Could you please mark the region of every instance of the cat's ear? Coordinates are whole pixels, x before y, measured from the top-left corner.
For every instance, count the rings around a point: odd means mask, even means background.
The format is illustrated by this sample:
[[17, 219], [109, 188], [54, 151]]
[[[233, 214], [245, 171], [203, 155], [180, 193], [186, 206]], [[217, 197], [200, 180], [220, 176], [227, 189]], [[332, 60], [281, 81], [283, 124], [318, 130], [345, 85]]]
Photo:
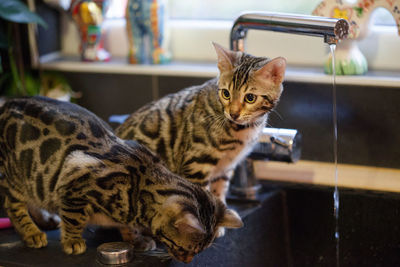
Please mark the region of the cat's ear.
[[279, 84], [283, 82], [285, 74], [286, 66], [286, 59], [282, 57], [278, 57], [270, 61], [265, 65], [261, 68], [255, 72], [255, 77], [259, 78], [264, 79], [272, 80], [275, 84]]
[[226, 209], [223, 217], [221, 222], [219, 222], [218, 226], [222, 227], [231, 228], [240, 228], [243, 226], [243, 222], [240, 217], [235, 211], [230, 209]]
[[220, 72], [224, 72], [229, 71], [233, 68], [233, 64], [235, 59], [235, 53], [226, 49], [220, 45], [214, 42], [213, 41], [213, 45], [217, 54], [218, 60], [218, 67], [220, 71]]
[[199, 221], [193, 214], [189, 213], [184, 213], [184, 215], [176, 220], [174, 224], [175, 228], [177, 228], [180, 233], [183, 234], [192, 234], [196, 233], [205, 234], [206, 232], [203, 227], [201, 223]]

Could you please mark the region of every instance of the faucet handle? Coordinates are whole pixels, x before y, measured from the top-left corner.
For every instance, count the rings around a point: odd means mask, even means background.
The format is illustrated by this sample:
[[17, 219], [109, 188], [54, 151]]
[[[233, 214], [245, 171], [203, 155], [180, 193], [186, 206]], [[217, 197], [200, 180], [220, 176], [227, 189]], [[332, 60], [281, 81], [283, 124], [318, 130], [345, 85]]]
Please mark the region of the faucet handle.
[[291, 163], [293, 163], [300, 159], [301, 151], [301, 135], [297, 130], [278, 128], [264, 128], [259, 138], [258, 142], [249, 156], [239, 163], [235, 170], [230, 188], [232, 194], [239, 197], [247, 199], [255, 199], [261, 187], [256, 178], [254, 171], [253, 160], [264, 160], [281, 161]]
[[261, 160], [265, 160], [280, 161], [292, 163], [296, 162], [300, 159], [301, 153], [301, 135], [298, 131], [293, 129], [273, 128], [264, 128], [259, 138], [259, 142], [255, 146], [252, 152], [249, 156], [252, 159]]

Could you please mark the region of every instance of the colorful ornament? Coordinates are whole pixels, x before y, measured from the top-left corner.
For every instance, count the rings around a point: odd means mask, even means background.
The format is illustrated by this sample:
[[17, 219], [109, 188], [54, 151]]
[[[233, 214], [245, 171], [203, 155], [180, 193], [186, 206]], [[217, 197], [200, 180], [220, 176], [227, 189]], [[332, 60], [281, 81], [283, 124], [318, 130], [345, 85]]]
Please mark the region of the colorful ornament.
[[[344, 0], [323, 0], [312, 13], [313, 15], [345, 19], [350, 23], [349, 35], [347, 39], [343, 40], [337, 44], [335, 55], [336, 55], [336, 74], [341, 75], [356, 75], [365, 74], [368, 69], [368, 63], [365, 57], [359, 49], [356, 43], [367, 36], [370, 17], [372, 13], [376, 8], [381, 7], [385, 8], [391, 13], [395, 20], [400, 36], [400, 0], [359, 0], [353, 3], [349, 3]], [[331, 55], [330, 55], [325, 65], [324, 69], [327, 74], [332, 74], [331, 60], [332, 61]]]
[[102, 31], [102, 26], [105, 10], [106, 12], [108, 1], [106, 0], [72, 0], [71, 2], [70, 11], [74, 20], [78, 26], [81, 39], [81, 43], [80, 47], [81, 57], [82, 61], [110, 61], [110, 54], [103, 48]]
[[129, 0], [128, 2], [126, 14], [128, 37], [129, 37], [129, 62], [132, 64], [160, 64], [169, 62], [171, 57], [167, 50], [166, 29], [166, 22], [167, 18], [166, 9], [166, 1], [162, 0]]

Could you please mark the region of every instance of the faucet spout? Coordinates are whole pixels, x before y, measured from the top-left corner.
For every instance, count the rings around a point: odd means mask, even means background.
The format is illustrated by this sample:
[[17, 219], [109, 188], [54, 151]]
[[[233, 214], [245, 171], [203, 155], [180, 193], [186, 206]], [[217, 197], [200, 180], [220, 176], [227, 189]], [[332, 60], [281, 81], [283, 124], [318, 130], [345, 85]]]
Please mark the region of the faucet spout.
[[349, 30], [349, 23], [344, 19], [339, 19], [304, 15], [280, 13], [262, 12], [251, 12], [247, 13], [244, 13], [237, 18], [234, 23], [230, 35], [230, 48], [235, 51], [245, 51], [245, 38], [249, 29], [272, 31], [281, 32], [304, 35], [323, 37], [325, 43], [332, 44], [336, 44], [338, 41], [347, 37]]

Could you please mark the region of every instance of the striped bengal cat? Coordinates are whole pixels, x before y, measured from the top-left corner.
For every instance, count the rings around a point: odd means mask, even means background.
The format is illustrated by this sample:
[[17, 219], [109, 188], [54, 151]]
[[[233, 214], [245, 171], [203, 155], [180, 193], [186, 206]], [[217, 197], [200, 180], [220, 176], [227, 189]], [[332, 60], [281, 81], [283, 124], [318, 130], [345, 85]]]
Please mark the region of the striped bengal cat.
[[214, 239], [220, 226], [235, 228], [242, 226], [242, 222], [235, 212], [225, 208], [224, 204], [207, 191], [169, 171], [157, 156], [145, 147], [133, 141], [125, 141], [115, 136], [104, 122], [88, 111], [76, 105], [40, 97], [8, 100], [0, 109], [0, 173], [0, 191], [5, 197], [4, 207], [14, 226], [28, 247], [39, 248], [47, 245], [46, 234], [40, 231], [29, 215], [28, 208], [33, 207], [45, 209], [60, 216], [61, 220], [61, 241], [64, 252], [68, 254], [81, 254], [87, 249], [81, 233], [88, 223], [115, 226], [129, 226], [139, 229], [148, 229], [152, 235], [165, 244], [172, 256], [181, 261], [190, 262], [193, 256], [209, 246]]
[[285, 58], [279, 57], [272, 60], [264, 57], [255, 57], [245, 53], [226, 50], [218, 44], [214, 44], [218, 59], [219, 77], [208, 81], [202, 85], [194, 86], [166, 96], [157, 101], [148, 104], [132, 114], [125, 122], [116, 129], [116, 134], [120, 137], [126, 139], [134, 139], [145, 145], [160, 156], [167, 164], [170, 170], [186, 178], [191, 182], [205, 187], [224, 202], [231, 176], [235, 167], [250, 151], [258, 139], [260, 133], [265, 126], [269, 113], [276, 105], [281, 95], [286, 63]]

